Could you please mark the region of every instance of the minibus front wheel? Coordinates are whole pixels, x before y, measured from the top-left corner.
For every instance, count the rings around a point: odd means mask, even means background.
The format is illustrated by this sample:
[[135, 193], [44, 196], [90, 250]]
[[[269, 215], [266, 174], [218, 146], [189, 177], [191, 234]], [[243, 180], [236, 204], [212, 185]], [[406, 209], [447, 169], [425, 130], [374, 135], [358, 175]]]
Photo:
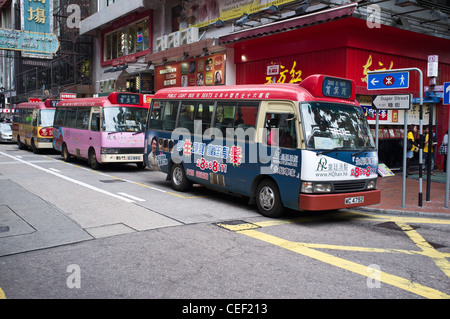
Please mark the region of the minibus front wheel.
[[259, 212], [264, 216], [273, 218], [278, 217], [282, 214], [284, 209], [278, 187], [275, 182], [270, 179], [264, 179], [259, 183], [256, 194], [256, 202]]

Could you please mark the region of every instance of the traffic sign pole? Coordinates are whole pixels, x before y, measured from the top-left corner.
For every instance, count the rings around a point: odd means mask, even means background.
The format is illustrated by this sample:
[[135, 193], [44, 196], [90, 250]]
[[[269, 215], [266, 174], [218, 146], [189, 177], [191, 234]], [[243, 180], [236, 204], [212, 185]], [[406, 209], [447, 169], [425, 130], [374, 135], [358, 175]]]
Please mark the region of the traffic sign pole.
[[[404, 72], [414, 71], [419, 73], [419, 102], [420, 108], [419, 121], [419, 125], [420, 137], [423, 133], [423, 75], [422, 71], [418, 68], [403, 68], [403, 69], [372, 71], [368, 72], [368, 89], [376, 90], [374, 89], [381, 90], [386, 89], [386, 82], [384, 87], [369, 88], [371, 84], [369, 84], [369, 78], [370, 80], [372, 75], [384, 74], [384, 79], [388, 75], [398, 74]], [[421, 206], [423, 205], [422, 178], [422, 171], [423, 151], [421, 147], [419, 150], [419, 184], [418, 205]], [[405, 196], [406, 174], [403, 174], [402, 202], [404, 202]], [[407, 87], [395, 87], [396, 89], [405, 88], [409, 87], [409, 82]], [[381, 85], [374, 81], [374, 84], [381, 86]], [[403, 170], [407, 169], [405, 168], [406, 164], [404, 164]], [[391, 84], [388, 88], [393, 88]], [[404, 135], [408, 134], [405, 130]], [[409, 81], [409, 74], [408, 76], [408, 83]], [[406, 124], [406, 117], [405, 122]], [[406, 145], [406, 143], [403, 144]], [[406, 163], [406, 161], [403, 162]]]
[[[446, 176], [446, 183], [445, 198], [445, 202], [444, 204], [445, 208], [449, 208], [449, 198], [450, 178], [449, 168], [450, 166], [450, 157], [448, 153], [449, 152], [448, 145], [447, 148], [447, 161], [446, 165], [447, 169]], [[444, 93], [443, 100], [443, 104], [445, 105], [449, 105], [448, 120], [448, 128], [447, 132], [450, 131], [450, 82], [445, 82], [444, 85], [444, 90], [443, 95]]]

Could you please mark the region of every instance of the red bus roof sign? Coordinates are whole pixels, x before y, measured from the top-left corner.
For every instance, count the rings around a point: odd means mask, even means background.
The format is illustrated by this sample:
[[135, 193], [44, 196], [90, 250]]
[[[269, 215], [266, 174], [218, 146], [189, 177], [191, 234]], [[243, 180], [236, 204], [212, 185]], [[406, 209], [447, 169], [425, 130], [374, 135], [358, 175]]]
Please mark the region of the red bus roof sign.
[[124, 104], [139, 105], [143, 105], [143, 97], [141, 94], [131, 93], [114, 92], [109, 94], [108, 98], [112, 104]]
[[355, 89], [355, 83], [353, 80], [349, 79], [340, 78], [323, 75], [311, 75], [301, 82], [300, 86], [306, 89], [315, 97], [321, 97], [336, 98], [350, 100], [354, 100], [356, 96]]

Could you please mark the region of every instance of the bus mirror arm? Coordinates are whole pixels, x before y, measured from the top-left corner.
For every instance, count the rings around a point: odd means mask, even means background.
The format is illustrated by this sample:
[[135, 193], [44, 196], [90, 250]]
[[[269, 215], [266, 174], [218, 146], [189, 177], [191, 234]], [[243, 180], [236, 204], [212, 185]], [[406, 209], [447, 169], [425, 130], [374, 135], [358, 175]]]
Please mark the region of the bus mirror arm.
[[286, 121], [291, 121], [297, 119], [296, 115], [295, 115], [291, 118], [286, 119]]

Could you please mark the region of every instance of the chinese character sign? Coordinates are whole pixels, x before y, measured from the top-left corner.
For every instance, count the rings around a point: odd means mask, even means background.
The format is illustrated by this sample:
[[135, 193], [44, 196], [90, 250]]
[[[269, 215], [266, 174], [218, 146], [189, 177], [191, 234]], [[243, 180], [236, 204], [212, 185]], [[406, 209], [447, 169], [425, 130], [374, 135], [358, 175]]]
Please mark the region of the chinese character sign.
[[[297, 61], [293, 61], [293, 62], [287, 65], [282, 64], [278, 64], [278, 71], [276, 75], [268, 74], [266, 72], [266, 83], [270, 83], [274, 82], [279, 83], [300, 83], [302, 80], [302, 71], [297, 64]], [[273, 62], [270, 63], [273, 64]]]
[[49, 0], [21, 0], [21, 30], [26, 31], [45, 33], [53, 33], [53, 1]]

